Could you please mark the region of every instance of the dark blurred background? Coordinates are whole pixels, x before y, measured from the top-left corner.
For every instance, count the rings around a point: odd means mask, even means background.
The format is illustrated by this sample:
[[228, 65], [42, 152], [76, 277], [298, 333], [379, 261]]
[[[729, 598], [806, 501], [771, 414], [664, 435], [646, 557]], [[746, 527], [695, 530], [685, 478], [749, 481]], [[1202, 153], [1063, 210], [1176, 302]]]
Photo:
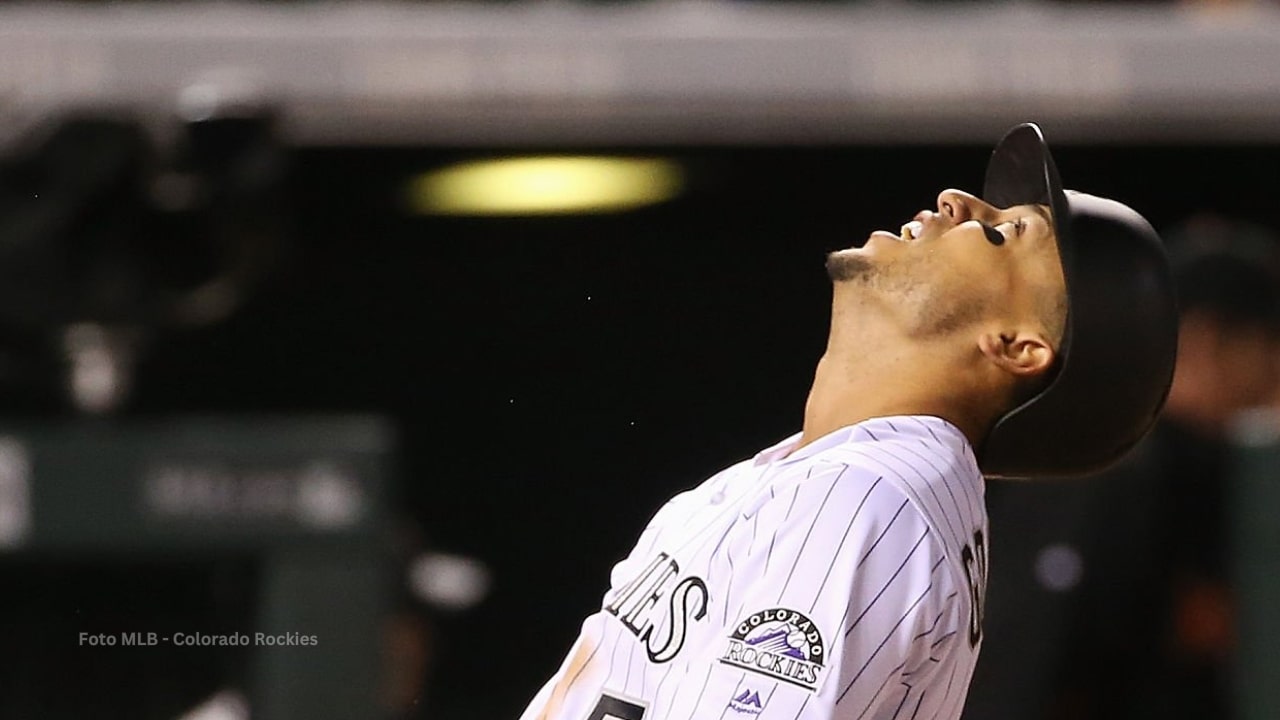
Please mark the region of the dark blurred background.
[[[846, 17], [849, 36], [810, 8], [728, 16], [717, 40], [718, 4], [680, 4], [642, 16], [515, 6], [492, 36], [464, 38], [502, 10], [443, 8], [437, 16], [377, 5], [388, 17], [421, 22], [382, 49], [365, 97], [321, 56], [298, 56], [284, 82], [265, 27], [258, 41], [229, 15], [212, 15], [207, 31], [160, 14], [193, 49], [146, 28], [146, 3], [102, 11], [19, 6], [0, 30], [0, 88], [9, 87], [0, 194], [0, 553], [1, 718], [241, 718], [332, 717], [514, 718], [556, 667], [647, 518], [671, 495], [798, 429], [813, 368], [825, 345], [829, 296], [824, 254], [901, 225], [950, 186], [978, 192], [989, 149], [1013, 120], [1041, 120], [1067, 185], [1128, 202], [1170, 237], [1200, 216], [1272, 231], [1280, 172], [1280, 127], [1265, 116], [1280, 87], [1215, 84], [1216, 66], [1174, 88], [1143, 63], [1173, 49], [1146, 35], [1151, 55], [1120, 56], [1105, 41], [1149, 16], [1072, 14], [1057, 37], [1042, 6], [936, 11], [963, 28], [966, 43], [1016, 26], [1032, 60], [974, 54], [973, 77], [953, 90], [924, 80], [899, 96], [868, 70], [881, 97], [833, 98], [822, 84], [789, 94], [791, 74], [841, 79], [848, 72], [800, 50], [805, 33], [839, 47], [875, 30], [927, 58], [938, 26], [910, 29], [927, 7]], [[1062, 664], [1084, 662], [1062, 637], [1079, 602], [1074, 580], [1126, 539], [1082, 526], [1100, 482], [1081, 490], [992, 487], [994, 584], [1008, 559], [969, 712], [982, 718], [1108, 716], [1087, 704], [1062, 705]], [[432, 209], [423, 177], [470, 161], [561, 155], [658, 160], [679, 180], [663, 197], [623, 210], [494, 216]], [[538, 75], [625, 79], [632, 66], [590, 67], [585, 55], [649, 36], [672, 53], [634, 69], [635, 92], [566, 101]], [[1268, 7], [1237, 16], [1199, 14], [1165, 28], [1173, 41], [1221, 18], [1226, 31], [1179, 56], [1188, 64], [1241, 33], [1253, 43], [1240, 72], [1266, 76], [1247, 61], [1278, 51]], [[358, 3], [326, 5], [276, 4], [267, 21], [299, 15], [284, 47], [324, 47], [324, 16], [362, 20]], [[1230, 678], [1267, 672], [1229, 643], [1219, 706], [1194, 717], [1274, 717]], [[159, 83], [165, 57], [193, 66], [221, 44], [242, 72], [235, 82]], [[319, 636], [317, 647], [175, 647], [176, 635], [262, 632]], [[724, 65], [725, 94], [699, 97], [725, 57], [758, 64], [759, 56], [723, 48], [772, 31], [776, 81]], [[1024, 98], [1009, 78], [1079, 63], [1081, 101], [1034, 80]], [[158, 633], [169, 640], [145, 647], [92, 646], [82, 634]], [[1067, 569], [1065, 583], [1033, 574], [1046, 546]], [[440, 46], [474, 53], [466, 63], [440, 50], [438, 79], [414, 63]], [[1230, 535], [1232, 504], [1224, 500], [1205, 533]], [[554, 61], [525, 51], [523, 44], [578, 48]], [[906, 59], [893, 72], [930, 74], [938, 61]], [[338, 89], [324, 97], [307, 78], [308, 66]], [[570, 36], [587, 25], [605, 29], [577, 47]], [[699, 42], [725, 56], [700, 65]], [[1241, 404], [1271, 407], [1271, 388]], [[1233, 554], [1210, 561], [1230, 577]], [[1008, 73], [985, 82], [988, 60]], [[478, 96], [441, 98], [462, 85]], [[1212, 100], [1185, 105], [1201, 88]]]

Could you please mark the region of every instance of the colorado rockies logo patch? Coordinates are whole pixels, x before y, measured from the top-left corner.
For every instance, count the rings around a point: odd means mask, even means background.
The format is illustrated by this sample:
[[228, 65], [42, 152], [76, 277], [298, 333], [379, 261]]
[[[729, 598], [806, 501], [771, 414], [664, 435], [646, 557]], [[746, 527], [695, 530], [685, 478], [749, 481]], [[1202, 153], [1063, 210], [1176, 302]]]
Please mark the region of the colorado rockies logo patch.
[[774, 608], [752, 614], [738, 624], [729, 638], [728, 647], [719, 662], [796, 685], [811, 691], [816, 691], [821, 681], [826, 658], [825, 645], [817, 626], [806, 616], [796, 611], [784, 608]]

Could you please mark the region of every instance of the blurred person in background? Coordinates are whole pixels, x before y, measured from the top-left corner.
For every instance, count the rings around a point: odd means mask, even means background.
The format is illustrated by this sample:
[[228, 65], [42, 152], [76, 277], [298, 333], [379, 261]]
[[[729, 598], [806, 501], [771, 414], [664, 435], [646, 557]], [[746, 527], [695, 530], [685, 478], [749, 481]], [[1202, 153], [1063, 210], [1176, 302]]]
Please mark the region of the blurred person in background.
[[1240, 411], [1271, 401], [1280, 382], [1280, 242], [1264, 228], [1207, 215], [1193, 218], [1167, 235], [1180, 304], [1180, 338], [1174, 380], [1164, 413], [1155, 430], [1119, 467], [1081, 483], [992, 484], [988, 490], [992, 542], [987, 627], [990, 648], [977, 669], [965, 718], [1127, 719], [1154, 718], [1232, 718], [1230, 665], [1235, 635], [1227, 522], [1228, 432]]

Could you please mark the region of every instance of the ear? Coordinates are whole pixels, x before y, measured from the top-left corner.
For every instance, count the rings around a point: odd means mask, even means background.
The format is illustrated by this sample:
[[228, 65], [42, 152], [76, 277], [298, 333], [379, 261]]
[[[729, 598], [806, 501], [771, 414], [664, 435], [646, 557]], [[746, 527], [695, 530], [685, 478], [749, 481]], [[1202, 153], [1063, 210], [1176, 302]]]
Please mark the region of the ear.
[[1053, 365], [1056, 354], [1048, 340], [1041, 333], [1022, 330], [1008, 332], [991, 331], [985, 332], [979, 337], [978, 346], [983, 355], [1000, 369], [1018, 378], [1029, 378], [1045, 372]]

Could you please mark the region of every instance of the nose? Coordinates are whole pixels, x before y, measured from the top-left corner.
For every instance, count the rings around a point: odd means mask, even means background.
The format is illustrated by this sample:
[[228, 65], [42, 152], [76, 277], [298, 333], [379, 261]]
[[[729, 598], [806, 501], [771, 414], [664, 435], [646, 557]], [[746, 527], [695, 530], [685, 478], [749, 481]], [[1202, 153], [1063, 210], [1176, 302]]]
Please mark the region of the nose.
[[978, 198], [964, 191], [953, 189], [948, 189], [941, 192], [937, 199], [938, 211], [952, 223], [956, 225], [966, 222], [972, 219], [982, 219], [987, 213], [989, 206]]

